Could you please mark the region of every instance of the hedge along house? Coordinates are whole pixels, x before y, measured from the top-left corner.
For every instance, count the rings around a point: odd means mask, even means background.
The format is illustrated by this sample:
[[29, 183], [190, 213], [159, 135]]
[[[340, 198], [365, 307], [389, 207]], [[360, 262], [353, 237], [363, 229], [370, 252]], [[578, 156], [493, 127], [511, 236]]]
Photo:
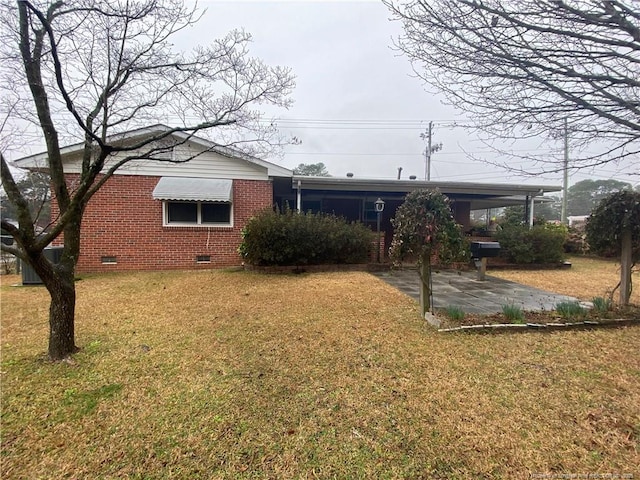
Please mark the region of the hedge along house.
[[471, 211], [497, 208], [519, 205], [524, 205], [528, 223], [533, 225], [534, 203], [544, 201], [541, 196], [545, 193], [561, 191], [561, 187], [541, 185], [497, 184], [462, 182], [445, 182], [410, 180], [388, 180], [346, 177], [321, 177], [293, 176], [289, 179], [279, 178], [274, 180], [274, 201], [281, 207], [287, 205], [300, 211], [324, 212], [344, 216], [347, 220], [363, 222], [375, 231], [377, 226], [377, 215], [375, 209], [375, 202], [379, 197], [386, 203], [381, 216], [381, 236], [378, 248], [386, 254], [393, 235], [391, 222], [397, 208], [402, 204], [407, 193], [419, 189], [438, 189], [450, 199], [455, 220], [467, 232], [471, 227]]
[[[238, 253], [242, 230], [252, 215], [265, 208], [287, 205], [298, 210], [331, 213], [369, 225], [375, 232], [377, 219], [374, 203], [378, 197], [386, 201], [381, 223], [382, 234], [378, 247], [384, 256], [393, 234], [390, 220], [408, 192], [422, 188], [438, 188], [451, 199], [456, 220], [467, 230], [470, 225], [470, 211], [523, 204], [529, 205], [532, 219], [533, 201], [545, 192], [559, 191], [560, 187], [489, 184], [294, 176], [291, 170], [228, 148], [221, 148], [202, 138], [176, 133], [164, 142], [169, 146], [155, 160], [145, 159], [131, 161], [118, 170], [90, 200], [83, 219], [81, 234], [81, 250], [77, 265], [77, 272], [214, 268], [240, 265], [242, 260]], [[65, 176], [72, 187], [81, 170], [82, 144], [67, 146], [62, 150]], [[134, 142], [145, 136], [153, 137], [169, 130], [167, 126], [157, 125], [121, 134], [121, 142]], [[17, 167], [33, 170], [46, 170], [46, 153], [25, 157], [14, 162]], [[52, 201], [52, 219], [57, 213], [56, 204]], [[194, 156], [189, 162], [176, 163]], [[62, 245], [64, 238], [58, 237], [57, 242]]]
[[[202, 138], [175, 133], [164, 142], [170, 147], [155, 160], [134, 160], [120, 168], [90, 200], [84, 215], [81, 232], [81, 250], [77, 265], [77, 272], [213, 268], [238, 265], [242, 261], [237, 251], [241, 241], [241, 232], [250, 217], [260, 210], [273, 206], [273, 178], [291, 179], [292, 171], [227, 148], [221, 148]], [[65, 175], [72, 188], [81, 168], [82, 144], [67, 146], [62, 150]], [[157, 136], [170, 129], [166, 126], [157, 125], [122, 134], [122, 142], [133, 142], [144, 136]], [[16, 167], [34, 170], [46, 170], [46, 152], [20, 159], [15, 162]], [[58, 214], [56, 204], [52, 201], [52, 219]], [[195, 156], [184, 163], [172, 163]], [[63, 238], [59, 237], [58, 243], [62, 244]]]

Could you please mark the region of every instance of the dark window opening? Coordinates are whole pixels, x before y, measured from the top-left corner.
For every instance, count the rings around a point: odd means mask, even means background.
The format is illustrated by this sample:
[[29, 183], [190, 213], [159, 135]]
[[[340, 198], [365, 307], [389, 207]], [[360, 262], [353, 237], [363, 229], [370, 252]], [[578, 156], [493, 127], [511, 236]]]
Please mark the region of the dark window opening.
[[197, 211], [198, 203], [183, 203], [169, 202], [167, 205], [168, 219], [168, 223], [197, 223], [198, 213]]
[[201, 203], [201, 223], [230, 223], [231, 205], [227, 203]]
[[232, 205], [228, 203], [185, 202], [166, 202], [166, 224], [191, 225], [230, 225], [232, 222]]

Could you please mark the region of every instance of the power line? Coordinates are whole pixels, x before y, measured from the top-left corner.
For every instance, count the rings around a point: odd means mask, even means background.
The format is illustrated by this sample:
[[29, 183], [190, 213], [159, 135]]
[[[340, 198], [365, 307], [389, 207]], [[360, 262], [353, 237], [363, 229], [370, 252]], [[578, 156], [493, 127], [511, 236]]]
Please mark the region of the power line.
[[375, 125], [367, 126], [354, 126], [333, 124], [336, 126], [317, 124], [311, 125], [286, 125], [286, 128], [295, 130], [300, 129], [327, 130], [383, 130], [387, 131], [392, 130], [413, 130], [422, 129], [422, 126], [391, 126], [387, 125], [373, 126]]
[[[291, 118], [276, 118], [272, 121], [275, 123], [281, 122], [290, 123], [309, 123], [313, 124], [317, 123], [328, 124], [386, 124], [395, 125], [399, 124], [406, 125], [423, 125], [428, 126], [429, 120], [413, 119], [406, 120], [404, 119], [335, 119]], [[459, 124], [474, 123], [467, 119], [441, 119], [439, 120], [432, 120], [433, 123], [442, 124]], [[265, 121], [263, 118], [261, 121]]]
[[[424, 155], [424, 152], [401, 153], [395, 152], [386, 153], [374, 152], [367, 153], [331, 152], [286, 152], [285, 155], [298, 155], [321, 156], [408, 156], [406, 157], [415, 156], [420, 156]], [[464, 151], [456, 151], [452, 152], [440, 151], [437, 154], [438, 157], [445, 155], [459, 155], [463, 156], [469, 154], [496, 154], [492, 151], [486, 150], [484, 151], [474, 151], [470, 152]], [[557, 149], [535, 149], [535, 152], [555, 152]], [[512, 150], [509, 152], [531, 152], [533, 149], [522, 149], [520, 150]]]

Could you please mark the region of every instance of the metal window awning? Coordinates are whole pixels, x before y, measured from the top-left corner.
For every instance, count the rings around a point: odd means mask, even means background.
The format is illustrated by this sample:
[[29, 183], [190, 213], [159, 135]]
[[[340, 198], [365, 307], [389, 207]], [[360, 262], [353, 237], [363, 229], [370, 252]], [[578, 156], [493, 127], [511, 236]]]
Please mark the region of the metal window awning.
[[160, 200], [197, 201], [220, 202], [228, 203], [232, 202], [232, 180], [226, 179], [192, 178], [182, 177], [162, 177], [153, 191], [153, 198]]

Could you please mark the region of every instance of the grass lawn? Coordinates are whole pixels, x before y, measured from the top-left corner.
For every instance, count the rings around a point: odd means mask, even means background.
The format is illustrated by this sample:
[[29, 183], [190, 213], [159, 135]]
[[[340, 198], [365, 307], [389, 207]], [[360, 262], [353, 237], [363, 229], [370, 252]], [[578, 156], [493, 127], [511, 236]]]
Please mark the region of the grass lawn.
[[[620, 264], [614, 260], [606, 260], [595, 258], [579, 256], [573, 256], [568, 259], [572, 264], [571, 269], [561, 270], [489, 270], [490, 275], [521, 283], [562, 294], [569, 295], [583, 300], [590, 301], [595, 297], [607, 297], [620, 280]], [[633, 290], [631, 297], [631, 304], [640, 305], [640, 269], [636, 268], [632, 275]], [[614, 294], [614, 301], [619, 301], [619, 289]]]
[[1, 478], [67, 478], [529, 478], [530, 474], [571, 473], [640, 474], [640, 327], [545, 333], [440, 335], [419, 319], [416, 302], [374, 277], [362, 272], [271, 276], [245, 272], [203, 271], [145, 273], [89, 276], [78, 282], [77, 342], [83, 349], [70, 363], [51, 364], [42, 359], [46, 347], [48, 297], [43, 287], [11, 287], [18, 277], [2, 277], [2, 421]]

